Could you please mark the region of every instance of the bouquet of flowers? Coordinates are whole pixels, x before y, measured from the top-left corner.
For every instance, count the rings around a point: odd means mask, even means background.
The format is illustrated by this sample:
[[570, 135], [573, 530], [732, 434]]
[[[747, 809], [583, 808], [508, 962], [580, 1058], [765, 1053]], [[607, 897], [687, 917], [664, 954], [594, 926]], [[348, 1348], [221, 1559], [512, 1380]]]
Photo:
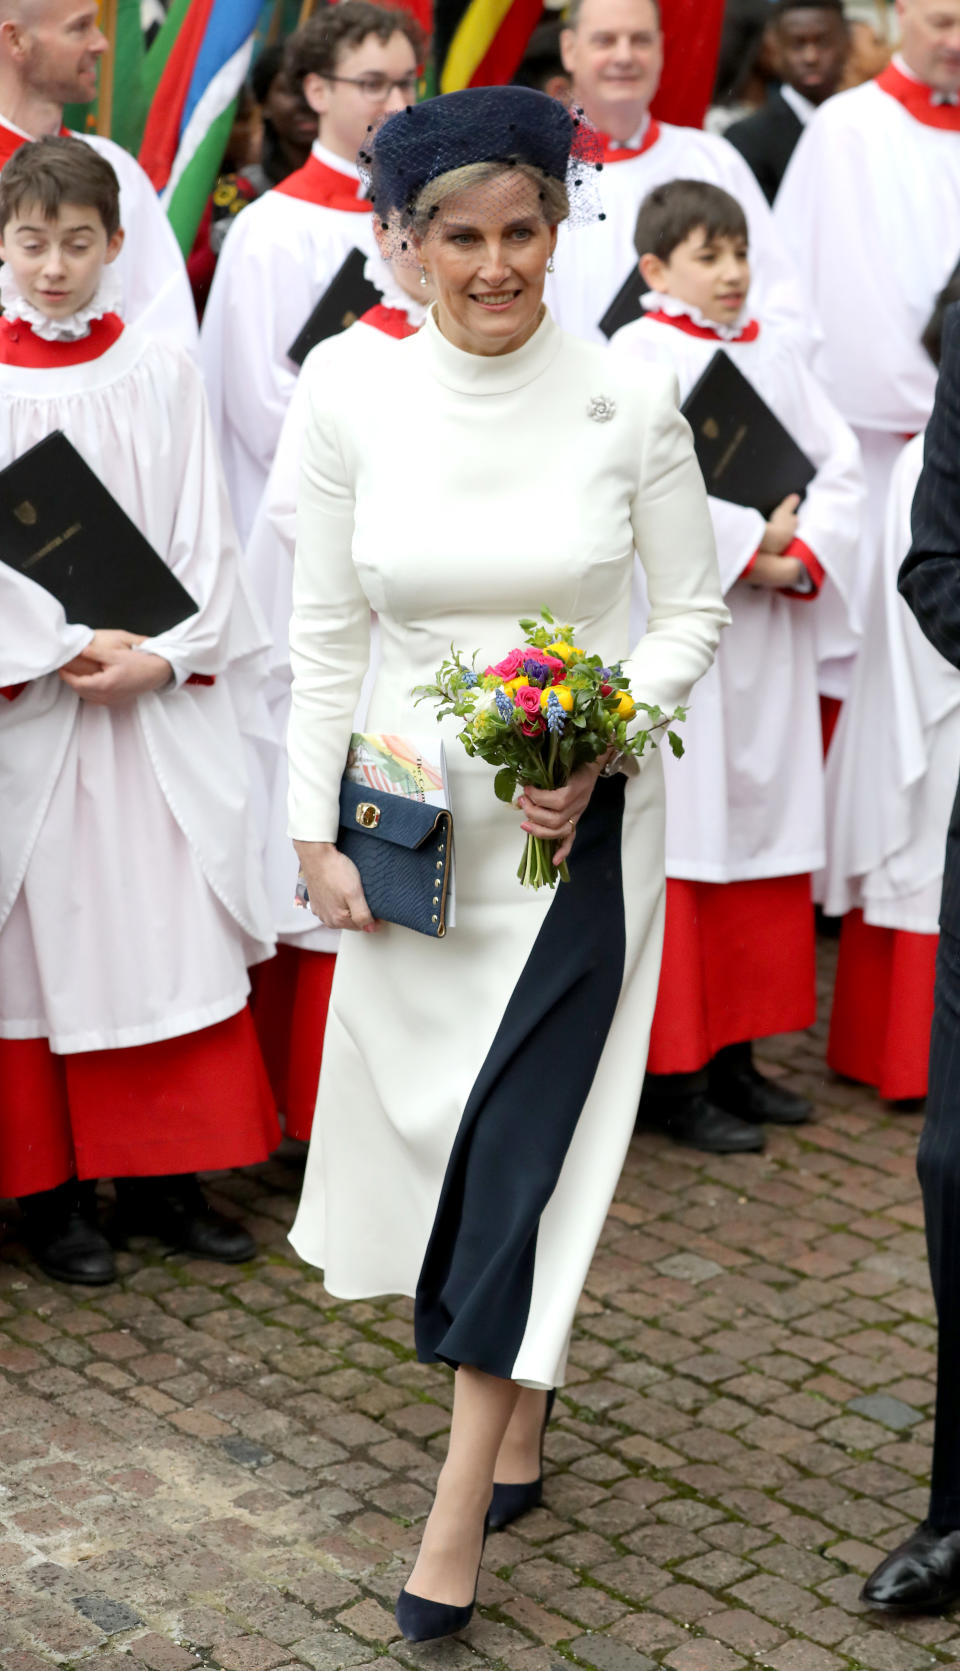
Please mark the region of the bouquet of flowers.
[[[559, 625], [545, 608], [539, 618], [519, 621], [525, 642], [482, 671], [451, 646], [451, 658], [443, 662], [433, 684], [417, 687], [417, 701], [432, 699], [438, 704], [438, 722], [451, 714], [465, 721], [458, 738], [468, 752], [499, 768], [493, 784], [497, 797], [512, 803], [519, 784], [548, 790], [562, 787], [579, 768], [609, 753], [639, 756], [665, 731], [674, 755], [683, 755], [683, 744], [671, 725], [686, 716], [680, 707], [670, 714], [634, 699], [619, 665], [606, 666], [599, 655], [591, 655], [574, 643], [574, 628]], [[570, 878], [566, 863], [556, 866], [551, 861], [556, 843], [529, 835], [517, 874], [524, 885], [536, 888]], [[640, 711], [646, 721], [629, 737], [626, 728]]]

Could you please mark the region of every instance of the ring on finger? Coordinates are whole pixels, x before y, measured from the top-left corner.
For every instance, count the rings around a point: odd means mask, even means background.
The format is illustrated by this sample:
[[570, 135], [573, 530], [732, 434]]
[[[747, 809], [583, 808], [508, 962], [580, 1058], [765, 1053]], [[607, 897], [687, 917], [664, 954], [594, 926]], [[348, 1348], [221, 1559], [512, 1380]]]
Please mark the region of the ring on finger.
[[572, 818], [568, 818], [567, 821], [572, 831], [576, 831], [576, 821]]

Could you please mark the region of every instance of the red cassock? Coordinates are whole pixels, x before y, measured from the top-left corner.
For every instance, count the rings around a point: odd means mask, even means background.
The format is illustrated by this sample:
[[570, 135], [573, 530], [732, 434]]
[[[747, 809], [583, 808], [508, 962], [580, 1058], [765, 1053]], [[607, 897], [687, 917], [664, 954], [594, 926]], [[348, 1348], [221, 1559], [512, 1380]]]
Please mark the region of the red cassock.
[[[152, 1022], [137, 1029], [155, 1036], [117, 1048], [74, 1049], [75, 1038], [55, 1050], [32, 1018], [20, 1025], [20, 1035], [0, 1037], [0, 1196], [21, 1196], [54, 1187], [75, 1174], [81, 1178], [124, 1177], [220, 1169], [264, 1161], [280, 1138], [273, 1097], [248, 1007], [243, 1002], [245, 947], [250, 956], [263, 956], [270, 940], [268, 917], [254, 889], [236, 909], [248, 919], [245, 930], [218, 900], [209, 908], [226, 954], [228, 996], [218, 999], [198, 984], [189, 988], [211, 996], [212, 1025], [180, 1029], [155, 1005]], [[29, 380], [41, 371], [50, 379], [51, 408], [116, 495], [128, 465], [122, 440], [114, 458], [98, 458], [90, 436], [96, 436], [98, 401], [113, 401], [113, 415], [159, 420], [164, 399], [176, 399], [184, 445], [203, 457], [213, 449], [197, 374], [185, 356], [126, 331], [115, 314], [94, 321], [87, 336], [75, 343], [46, 343], [16, 319], [0, 321], [0, 429], [4, 450], [18, 451], [34, 437], [23, 426], [51, 421], [42, 415], [24, 419], [33, 387]], [[64, 626], [62, 614], [47, 595], [7, 572], [5, 586], [13, 589], [5, 604], [8, 625], [21, 621], [18, 641], [11, 644], [12, 668], [18, 655], [34, 654], [38, 664], [1, 691], [6, 722], [5, 757], [13, 773], [21, 708], [26, 729], [35, 731], [66, 702], [64, 748], [73, 747], [86, 719], [95, 720], [95, 731], [82, 734], [104, 738], [115, 713], [129, 752], [115, 757], [146, 762], [128, 799], [139, 799], [145, 785], [154, 798], [145, 812], [155, 843], [169, 839], [183, 853], [181, 874], [191, 874], [202, 892], [208, 886], [196, 864], [193, 840], [184, 837], [158, 787], [178, 749], [170, 743], [155, 776], [149, 747], [144, 744], [151, 722], [125, 710], [95, 710], [88, 703], [71, 703], [62, 690], [50, 703], [51, 674], [74, 654], [85, 629]], [[204, 558], [190, 556], [195, 568], [181, 576], [201, 603], [195, 621], [210, 624], [218, 609], [232, 607], [238, 653], [255, 655], [257, 629], [232, 590], [230, 535], [214, 533]], [[168, 704], [159, 731], [169, 730], [172, 714], [183, 714], [183, 724], [192, 726], [194, 707], [215, 704], [208, 710], [226, 757], [237, 736], [221, 732], [220, 720], [236, 726], [226, 688], [232, 688], [233, 650], [221, 653], [214, 647], [218, 670], [184, 676], [182, 689], [139, 702]], [[4, 972], [6, 1034], [17, 1035], [18, 1003], [25, 1017], [43, 1009], [39, 985], [35, 996], [23, 998], [43, 966], [48, 992], [51, 961], [49, 938], [42, 955], [36, 939], [36, 969], [29, 967], [35, 952], [15, 961], [12, 971], [9, 951]], [[186, 489], [172, 518], [165, 507], [171, 550], [187, 550], [192, 544], [187, 529], [219, 529], [215, 484]], [[158, 924], [169, 923], [168, 939], [178, 935], [175, 909], [170, 900], [138, 907], [131, 920], [132, 955], [147, 966], [157, 957]], [[78, 911], [72, 872], [84, 839], [64, 853], [64, 901], [54, 888], [47, 893], [46, 915], [62, 923], [64, 959], [77, 967], [71, 918]], [[30, 835], [5, 932], [22, 935], [38, 900], [28, 889], [32, 872], [38, 863], [49, 863], [41, 835]], [[60, 792], [59, 778], [74, 771], [88, 796], [96, 768], [80, 743], [77, 758], [64, 754], [68, 763], [53, 775], [47, 804], [53, 805]], [[99, 362], [89, 389], [70, 396], [80, 385], [56, 378], [58, 371]], [[144, 532], [163, 551], [159, 486], [144, 521]], [[157, 863], [159, 848], [148, 840], [133, 869]], [[85, 903], [95, 922], [111, 902], [99, 896]], [[180, 645], [189, 668], [192, 641], [184, 623]], [[95, 982], [99, 948], [90, 952], [90, 981]], [[129, 437], [129, 448], [145, 445], [142, 431]], [[57, 1019], [44, 1026], [57, 1045]], [[166, 373], [169, 395], [154, 394]], [[195, 943], [187, 933], [181, 942], [191, 956]], [[39, 623], [29, 648], [25, 648], [35, 616]], [[131, 505], [135, 505], [139, 488], [128, 483]], [[121, 852], [128, 829], [137, 825], [121, 823]], [[199, 508], [183, 509], [192, 496]]]

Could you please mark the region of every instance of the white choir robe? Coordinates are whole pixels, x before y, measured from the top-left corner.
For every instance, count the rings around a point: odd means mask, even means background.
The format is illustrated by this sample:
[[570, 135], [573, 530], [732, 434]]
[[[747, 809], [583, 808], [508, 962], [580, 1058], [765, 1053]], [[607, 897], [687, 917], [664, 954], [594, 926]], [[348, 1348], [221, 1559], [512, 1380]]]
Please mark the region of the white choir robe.
[[[56, 674], [90, 639], [90, 629], [66, 624], [62, 608], [41, 588], [0, 564], [0, 687], [25, 685], [13, 700], [0, 700], [0, 800], [5, 808], [0, 858], [0, 1040], [46, 1039], [56, 1053], [120, 1050], [197, 1032], [244, 1010], [249, 986], [247, 966], [272, 954], [273, 933], [249, 802], [242, 731], [254, 725], [267, 643], [266, 630], [245, 584], [199, 373], [187, 354], [128, 328], [97, 360], [50, 370], [0, 364], [0, 469], [55, 429], [61, 428], [199, 604], [196, 614], [143, 645], [171, 662], [175, 684], [116, 709], [84, 702]], [[191, 686], [193, 674], [215, 682]]]
[[[766, 525], [761, 513], [710, 497], [723, 591], [733, 616], [714, 663], [696, 689], [682, 733], [686, 753], [679, 762], [664, 750], [667, 797], [667, 877], [710, 883], [730, 883], [806, 874], [822, 867], [825, 841], [822, 747], [818, 705], [816, 617], [823, 598], [805, 599], [750, 585], [741, 578], [760, 542]], [[800, 509], [797, 538], [823, 568], [843, 607], [852, 611], [852, 580], [865, 489], [856, 439], [808, 370], [792, 338], [766, 330], [750, 341], [725, 341], [648, 317], [615, 333], [610, 353], [637, 359], [638, 376], [646, 362], [671, 364], [678, 376], [682, 402], [719, 348], [727, 353], [818, 468]]]
[[[182, 253], [151, 181], [134, 157], [110, 139], [90, 134], [77, 134], [111, 164], [120, 182], [120, 219], [125, 235], [124, 246], [113, 268], [122, 285], [122, 305], [119, 311], [128, 323], [137, 323], [143, 332], [185, 347], [195, 355], [198, 349], [197, 315]], [[0, 168], [30, 136], [0, 118]]]
[[606, 162], [598, 182], [605, 220], [560, 228], [553, 275], [548, 277], [544, 298], [560, 327], [574, 334], [603, 344], [605, 340], [598, 323], [638, 262], [633, 237], [640, 205], [652, 189], [677, 178], [701, 179], [727, 190], [745, 210], [749, 230], [754, 279], [752, 306], [763, 322], [785, 328], [806, 342], [813, 332], [810, 309], [792, 261], [766, 201], [748, 164], [726, 140], [701, 130], [650, 122], [643, 154]]
[[960, 674], [931, 646], [897, 588], [898, 570], [911, 545], [910, 512], [923, 461], [923, 436], [918, 434], [902, 452], [891, 483], [882, 562], [874, 577], [864, 635], [850, 693], [841, 715], [827, 761], [828, 865], [818, 884], [826, 912], [837, 917], [859, 908], [868, 926], [937, 935], [946, 835], [960, 771]]
[[[919, 341], [938, 294], [960, 257], [960, 133], [928, 125], [912, 116], [899, 101], [873, 81], [833, 97], [820, 107], [800, 138], [777, 198], [774, 216], [817, 315], [822, 335], [813, 362], [814, 369], [861, 443], [868, 489], [867, 513], [857, 577], [857, 603], [863, 614], [881, 547], [890, 474], [905, 441], [926, 426], [932, 407], [937, 373]], [[840, 699], [848, 692], [856, 647], [835, 620], [823, 634], [821, 690]]]
[[[375, 249], [370, 208], [362, 199], [358, 172], [316, 144], [306, 167], [250, 205], [231, 225], [217, 264], [201, 332], [201, 362], [237, 526], [243, 543], [247, 542], [278, 444], [283, 421], [297, 381], [298, 368], [286, 353], [350, 251], [355, 247], [372, 256]], [[329, 201], [353, 200], [355, 208], [329, 207]]]

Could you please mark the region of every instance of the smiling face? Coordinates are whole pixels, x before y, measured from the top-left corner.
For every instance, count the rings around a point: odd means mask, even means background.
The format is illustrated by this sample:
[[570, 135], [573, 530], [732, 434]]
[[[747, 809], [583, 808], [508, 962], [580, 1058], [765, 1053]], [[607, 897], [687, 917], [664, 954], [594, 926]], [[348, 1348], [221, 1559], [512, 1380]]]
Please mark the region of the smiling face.
[[20, 22], [6, 22], [3, 27], [8, 47], [22, 79], [31, 92], [57, 105], [89, 102], [96, 96], [99, 60], [109, 45], [98, 24], [98, 6], [91, 0], [33, 0], [24, 10]]
[[416, 54], [406, 35], [398, 31], [386, 41], [371, 33], [357, 46], [345, 48], [339, 53], [333, 75], [306, 74], [303, 83], [304, 98], [319, 119], [319, 137], [322, 144], [337, 155], [353, 163], [366, 138], [370, 125], [415, 101], [418, 81]]
[[520, 347], [533, 333], [539, 322], [547, 264], [556, 244], [556, 227], [545, 223], [536, 181], [515, 170], [505, 170], [492, 179], [445, 198], [427, 236], [420, 242], [420, 257], [436, 294], [438, 323], [445, 338], [464, 351], [485, 355], [507, 353]]
[[950, 94], [960, 92], [960, 0], [897, 0], [901, 26], [901, 52], [910, 70], [938, 92]]
[[573, 100], [582, 106], [591, 123], [623, 140], [636, 131], [657, 89], [663, 66], [663, 41], [657, 9], [652, 0], [583, 0], [574, 27], [565, 29], [560, 41], [564, 65], [573, 80]]
[[124, 242], [122, 229], [109, 238], [97, 208], [81, 205], [64, 205], [55, 219], [46, 219], [38, 206], [24, 202], [7, 223], [0, 236], [0, 258], [9, 264], [22, 295], [50, 320], [64, 320], [87, 305], [96, 293], [104, 266], [115, 260]]
[[710, 323], [728, 325], [734, 323], [746, 302], [750, 281], [750, 267], [747, 241], [741, 237], [719, 236], [709, 239], [703, 227], [695, 228], [664, 260], [650, 253], [643, 255], [640, 262], [641, 273], [651, 290], [674, 297], [696, 308]]

